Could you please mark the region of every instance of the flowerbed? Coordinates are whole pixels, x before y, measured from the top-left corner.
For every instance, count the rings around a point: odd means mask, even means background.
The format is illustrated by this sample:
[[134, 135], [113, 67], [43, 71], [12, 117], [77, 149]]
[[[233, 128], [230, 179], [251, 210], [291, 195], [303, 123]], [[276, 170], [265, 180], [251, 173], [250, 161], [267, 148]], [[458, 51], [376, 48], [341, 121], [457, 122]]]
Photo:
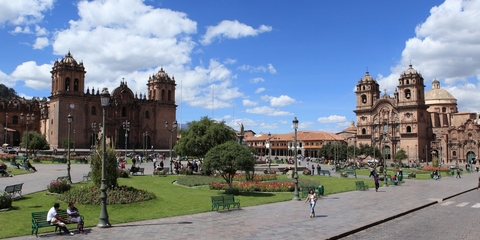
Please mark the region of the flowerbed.
[[[242, 192], [290, 192], [294, 191], [294, 183], [290, 182], [274, 182], [257, 181], [253, 182], [233, 182], [232, 186]], [[213, 182], [209, 184], [210, 189], [215, 190], [228, 190], [229, 188], [228, 183], [217, 183]]]
[[[253, 177], [253, 181], [270, 181], [275, 180], [277, 179], [276, 174], [255, 174]], [[245, 181], [246, 177], [245, 174], [235, 174], [233, 181]], [[216, 174], [215, 177], [220, 178], [222, 177], [218, 174]]]
[[[422, 167], [422, 170], [425, 171], [431, 171], [429, 172], [433, 171], [438, 170], [438, 167], [429, 166], [426, 166]], [[450, 171], [450, 169], [446, 167], [440, 167], [440, 171]]]
[[[140, 190], [132, 187], [124, 186], [120, 186], [113, 189], [107, 189], [107, 204], [128, 204], [136, 202], [141, 202], [151, 200], [156, 198], [155, 194], [149, 192], [144, 190]], [[100, 197], [101, 195], [101, 191], [100, 187], [91, 186], [87, 186], [76, 189], [72, 189], [64, 194], [59, 196], [59, 200], [66, 202], [71, 202], [81, 204], [100, 205], [101, 201]]]

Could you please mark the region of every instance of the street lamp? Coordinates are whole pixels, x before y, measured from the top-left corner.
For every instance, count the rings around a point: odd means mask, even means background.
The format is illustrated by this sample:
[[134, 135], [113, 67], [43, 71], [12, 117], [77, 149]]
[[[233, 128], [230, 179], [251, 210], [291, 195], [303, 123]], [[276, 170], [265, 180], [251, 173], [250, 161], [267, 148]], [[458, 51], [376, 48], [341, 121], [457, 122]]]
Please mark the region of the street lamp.
[[293, 122], [292, 120], [294, 131], [295, 129], [294, 140], [294, 183], [295, 185], [294, 196], [293, 200], [297, 200], [297, 201], [301, 200], [299, 196], [298, 180], [297, 163], [297, 137], [298, 121], [296, 117], [295, 116]]
[[266, 147], [268, 150], [268, 173], [270, 173], [271, 159], [271, 152], [270, 139], [271, 135], [272, 134], [268, 133], [268, 138], [266, 143]]
[[[26, 117], [26, 122], [25, 120], [26, 128], [26, 139], [25, 137], [26, 145], [25, 143], [26, 152], [25, 150], [26, 159], [28, 159], [28, 125], [33, 122], [33, 121], [35, 118], [34, 114], [32, 112], [31, 117], [30, 114], [27, 114]], [[24, 117], [24, 115], [22, 112], [20, 115], [21, 120], [23, 121]]]
[[67, 156], [67, 179], [69, 184], [71, 184], [72, 183], [71, 178], [70, 169], [71, 171], [71, 166], [70, 149], [70, 139], [71, 125], [73, 118], [74, 117], [69, 114], [67, 118], [68, 120], [68, 132], [67, 143], [68, 147]]
[[92, 144], [91, 146], [93, 152], [93, 150], [96, 146], [96, 139], [95, 141], [97, 133], [97, 132], [101, 126], [101, 125], [100, 123], [98, 127], [97, 128], [97, 124], [96, 123], [92, 123], [91, 126], [93, 132], [92, 136], [92, 140], [91, 144]]
[[388, 187], [387, 178], [387, 170], [386, 153], [385, 148], [386, 146], [387, 134], [386, 132], [382, 135], [384, 136], [383, 139], [383, 150], [384, 166], [384, 187]]
[[99, 218], [99, 222], [96, 227], [105, 228], [111, 227], [109, 220], [107, 209], [107, 196], [106, 191], [107, 189], [105, 175], [106, 147], [106, 107], [109, 105], [110, 95], [107, 88], [103, 88], [102, 93], [100, 94], [102, 109], [103, 107], [103, 122], [102, 141], [103, 145], [102, 158], [102, 168], [101, 191], [101, 210]]
[[170, 159], [170, 174], [173, 174], [172, 165], [172, 150], [173, 132], [176, 130], [177, 126], [177, 121], [174, 121], [172, 128], [173, 129], [168, 129], [168, 121], [165, 121], [165, 127], [170, 133], [169, 153]]
[[143, 157], [145, 158], [146, 151], [147, 147], [147, 143], [148, 133], [147, 130], [144, 134], [143, 132]]
[[126, 161], [127, 153], [127, 147], [128, 137], [128, 133], [130, 129], [130, 123], [127, 119], [124, 123], [123, 121], [123, 128], [125, 131], [125, 159]]
[[6, 122], [5, 126], [4, 139], [5, 137], [4, 142], [5, 143], [7, 143], [8, 129], [8, 113], [6, 113]]

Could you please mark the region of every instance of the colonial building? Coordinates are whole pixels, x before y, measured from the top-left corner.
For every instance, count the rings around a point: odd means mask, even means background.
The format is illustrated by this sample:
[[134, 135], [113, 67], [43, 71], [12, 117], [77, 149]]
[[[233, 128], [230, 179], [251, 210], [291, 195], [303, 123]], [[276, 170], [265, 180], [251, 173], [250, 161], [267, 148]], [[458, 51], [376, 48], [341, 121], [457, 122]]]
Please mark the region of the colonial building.
[[[35, 131], [45, 135], [51, 148], [61, 148], [63, 140], [68, 138], [68, 115], [72, 116], [71, 129], [71, 141], [75, 142], [75, 147], [88, 149], [95, 144], [96, 138], [102, 122], [103, 111], [100, 98], [100, 90], [85, 88], [85, 78], [86, 72], [83, 62], [77, 62], [69, 52], [63, 59], [55, 61], [52, 71], [51, 94], [50, 98], [28, 100], [21, 98], [16, 98], [9, 101], [3, 100], [0, 103], [3, 110], [0, 115], [4, 139], [5, 143], [15, 146], [20, 144], [25, 131]], [[134, 94], [125, 81], [121, 81], [119, 86], [110, 92], [110, 102], [106, 109], [106, 124], [105, 131], [111, 145], [118, 149], [141, 149], [146, 148], [167, 149], [169, 145], [170, 133], [165, 127], [165, 123], [168, 122], [170, 130], [176, 118], [175, 89], [176, 85], [175, 79], [170, 77], [162, 68], [159, 72], [149, 78], [146, 82], [148, 94]]]
[[456, 99], [445, 90], [441, 89], [439, 81], [433, 80], [431, 91], [425, 92], [424, 80], [421, 74], [410, 65], [408, 69], [399, 76], [397, 88], [391, 97], [385, 93], [381, 96], [379, 85], [368, 72], [358, 82], [356, 86], [356, 107], [355, 111], [357, 122], [356, 130], [353, 137], [355, 144], [364, 144], [373, 145], [379, 148], [388, 160], [399, 150], [404, 149], [411, 161], [430, 161], [435, 158], [440, 158], [442, 163], [465, 163], [475, 159], [480, 151], [480, 124], [476, 113], [458, 112]]

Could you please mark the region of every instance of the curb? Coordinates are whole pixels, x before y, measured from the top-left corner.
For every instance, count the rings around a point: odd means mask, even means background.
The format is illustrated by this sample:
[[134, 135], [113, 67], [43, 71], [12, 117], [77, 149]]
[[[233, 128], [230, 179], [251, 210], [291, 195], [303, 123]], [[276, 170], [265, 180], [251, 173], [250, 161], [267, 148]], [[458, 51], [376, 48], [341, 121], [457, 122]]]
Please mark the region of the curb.
[[[440, 202], [439, 201], [435, 201], [421, 206], [389, 217], [372, 223], [366, 225], [349, 231], [326, 239], [333, 240], [340, 239], [345, 237], [378, 225], [406, 215], [417, 211], [422, 209], [436, 204]], [[475, 188], [469, 189], [453, 195], [442, 199], [441, 201], [445, 201], [446, 200], [460, 195], [471, 191], [476, 190], [476, 186]]]

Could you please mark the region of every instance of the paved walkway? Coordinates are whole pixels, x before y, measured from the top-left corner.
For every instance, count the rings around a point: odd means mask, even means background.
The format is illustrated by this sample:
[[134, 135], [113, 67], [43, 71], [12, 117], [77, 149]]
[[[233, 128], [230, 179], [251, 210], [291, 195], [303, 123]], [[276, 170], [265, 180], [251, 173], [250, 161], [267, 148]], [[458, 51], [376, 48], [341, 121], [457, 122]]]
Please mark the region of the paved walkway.
[[[225, 239], [317, 239], [337, 238], [350, 231], [374, 224], [441, 200], [466, 191], [472, 190], [476, 185], [479, 173], [463, 174], [461, 180], [453, 177], [445, 177], [438, 181], [430, 180], [414, 180], [406, 179], [404, 184], [397, 186], [381, 187], [378, 193], [372, 189], [365, 191], [356, 191], [329, 195], [321, 198], [317, 203], [316, 212], [317, 216], [313, 219], [309, 218], [309, 205], [301, 201], [290, 201], [243, 208], [238, 210], [219, 212], [210, 212], [121, 224], [115, 224], [112, 228], [102, 229], [94, 227], [87, 229], [84, 235], [77, 235], [67, 238], [78, 239]], [[46, 165], [37, 164], [38, 172], [36, 173], [0, 179], [0, 189], [9, 184], [24, 182], [24, 194], [45, 189], [47, 183], [58, 176], [66, 175], [66, 164]], [[83, 174], [89, 171], [89, 165], [72, 164], [72, 176], [74, 182], [81, 181]], [[41, 234], [39, 238], [62, 239], [68, 237], [51, 234]], [[147, 173], [151, 171], [152, 163], [144, 164]], [[22, 236], [14, 239], [35, 239], [35, 236]], [[368, 185], [373, 185], [373, 180], [367, 179]]]

